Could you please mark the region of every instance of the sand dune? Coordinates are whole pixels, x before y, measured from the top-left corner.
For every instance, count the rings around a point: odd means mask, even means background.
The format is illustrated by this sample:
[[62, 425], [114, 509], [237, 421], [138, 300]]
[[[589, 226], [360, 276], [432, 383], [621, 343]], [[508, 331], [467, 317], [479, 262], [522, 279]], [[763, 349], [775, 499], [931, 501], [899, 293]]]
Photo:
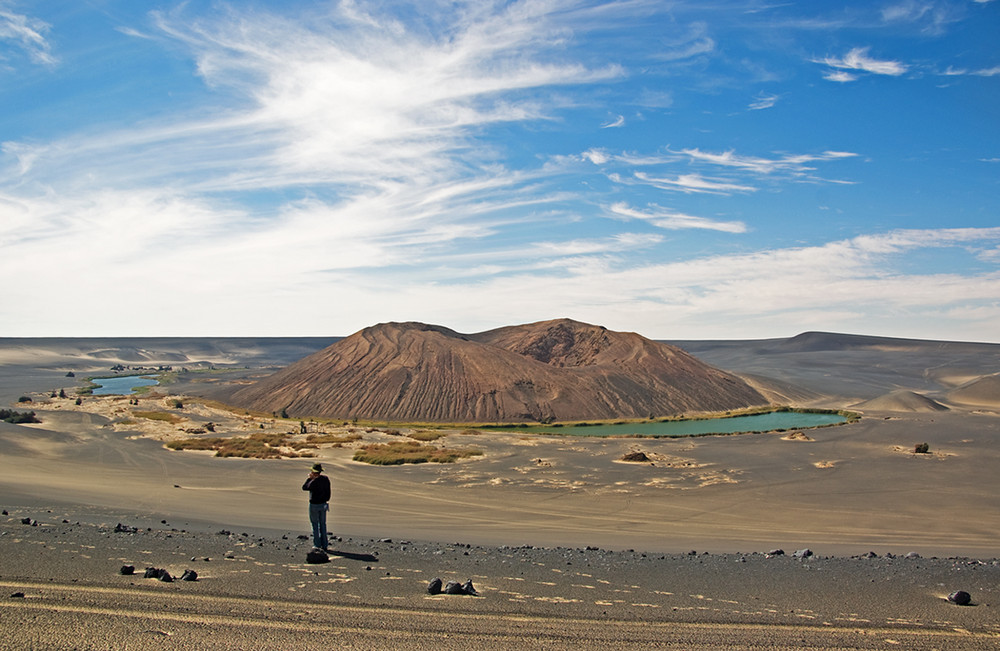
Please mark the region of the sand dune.
[[950, 391], [946, 395], [949, 401], [965, 405], [985, 407], [993, 409], [1000, 409], [1000, 373], [979, 378]]
[[880, 397], [853, 405], [852, 407], [864, 411], [916, 412], [927, 412], [947, 411], [948, 407], [926, 396], [907, 390], [899, 390]]

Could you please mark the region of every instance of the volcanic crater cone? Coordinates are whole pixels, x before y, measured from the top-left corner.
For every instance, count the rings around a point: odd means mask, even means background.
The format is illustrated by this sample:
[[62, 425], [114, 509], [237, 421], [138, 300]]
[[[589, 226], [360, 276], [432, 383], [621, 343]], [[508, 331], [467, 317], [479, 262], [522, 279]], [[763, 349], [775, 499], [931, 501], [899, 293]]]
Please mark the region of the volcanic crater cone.
[[464, 335], [444, 327], [411, 322], [382, 324], [366, 328], [235, 393], [231, 400], [240, 406], [265, 412], [285, 412], [292, 417], [322, 417], [400, 422], [478, 423], [565, 420], [599, 420], [655, 417], [700, 411], [723, 411], [768, 404], [765, 398], [738, 377], [708, 365], [676, 347], [647, 339], [634, 333], [623, 333], [566, 319], [560, 319]]

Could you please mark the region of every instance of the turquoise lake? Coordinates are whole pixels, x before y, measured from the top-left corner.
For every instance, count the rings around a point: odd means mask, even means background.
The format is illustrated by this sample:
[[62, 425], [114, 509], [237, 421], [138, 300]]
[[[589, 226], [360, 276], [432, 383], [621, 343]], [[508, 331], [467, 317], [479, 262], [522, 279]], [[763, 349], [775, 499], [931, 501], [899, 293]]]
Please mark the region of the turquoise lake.
[[92, 395], [124, 395], [132, 393], [135, 388], [146, 386], [150, 386], [158, 384], [158, 380], [140, 376], [123, 376], [121, 377], [99, 378], [94, 378], [90, 381], [99, 386], [93, 389]]
[[620, 424], [609, 424], [555, 427], [551, 426], [511, 427], [511, 431], [530, 433], [537, 433], [603, 437], [611, 436], [636, 435], [658, 437], [672, 437], [713, 434], [729, 434], [741, 432], [756, 432], [825, 426], [844, 423], [848, 420], [839, 414], [792, 412], [785, 411], [725, 418]]

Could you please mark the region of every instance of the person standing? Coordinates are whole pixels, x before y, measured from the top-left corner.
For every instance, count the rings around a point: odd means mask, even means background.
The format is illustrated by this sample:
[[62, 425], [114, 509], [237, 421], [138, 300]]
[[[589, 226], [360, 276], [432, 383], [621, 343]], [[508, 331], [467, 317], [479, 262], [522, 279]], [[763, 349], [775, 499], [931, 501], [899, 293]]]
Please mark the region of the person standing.
[[309, 515], [312, 528], [313, 544], [315, 549], [328, 551], [327, 515], [331, 493], [331, 486], [329, 478], [323, 474], [323, 466], [319, 463], [314, 463], [308, 477], [302, 487], [303, 491], [309, 491]]

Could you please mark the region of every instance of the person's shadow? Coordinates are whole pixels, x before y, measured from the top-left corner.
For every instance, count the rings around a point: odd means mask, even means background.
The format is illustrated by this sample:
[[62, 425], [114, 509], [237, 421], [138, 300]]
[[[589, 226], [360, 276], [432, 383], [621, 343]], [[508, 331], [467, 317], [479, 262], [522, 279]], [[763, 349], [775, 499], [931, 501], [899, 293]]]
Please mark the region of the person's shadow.
[[368, 562], [378, 562], [378, 557], [371, 554], [363, 553], [365, 554], [339, 551], [335, 550], [330, 550], [328, 555], [354, 560]]

